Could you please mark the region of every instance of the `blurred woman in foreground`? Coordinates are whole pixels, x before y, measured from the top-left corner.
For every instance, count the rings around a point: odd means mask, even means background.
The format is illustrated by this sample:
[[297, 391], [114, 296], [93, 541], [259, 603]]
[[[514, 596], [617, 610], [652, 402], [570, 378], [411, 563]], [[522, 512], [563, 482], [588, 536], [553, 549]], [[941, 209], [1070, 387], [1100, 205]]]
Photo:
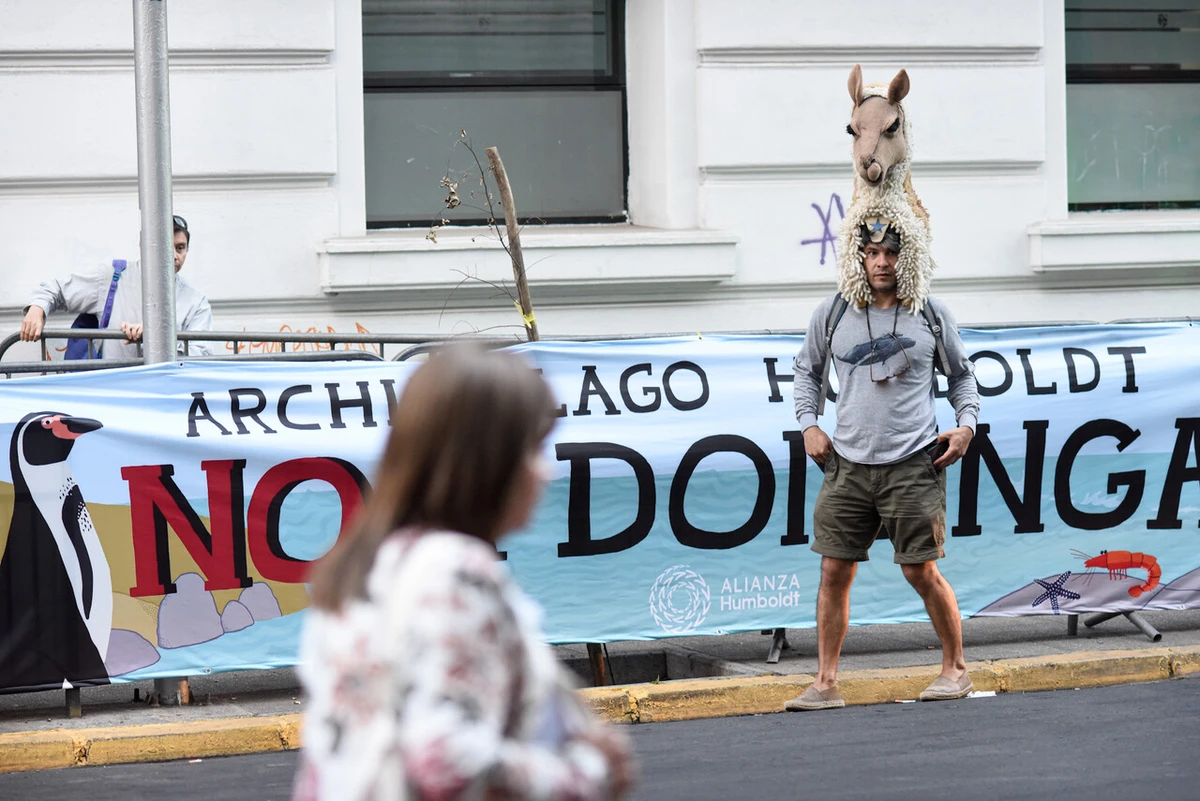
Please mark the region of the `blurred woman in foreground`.
[[447, 348], [412, 373], [393, 415], [393, 427], [373, 489], [355, 521], [312, 574], [312, 600], [302, 644], [301, 675], [308, 697], [296, 799], [614, 799], [628, 790], [632, 762], [624, 735], [599, 723], [574, 695], [540, 633], [540, 610], [514, 583], [496, 555], [496, 540], [529, 522], [543, 484], [540, 449], [553, 424], [555, 405], [545, 381], [518, 356], [469, 348]]

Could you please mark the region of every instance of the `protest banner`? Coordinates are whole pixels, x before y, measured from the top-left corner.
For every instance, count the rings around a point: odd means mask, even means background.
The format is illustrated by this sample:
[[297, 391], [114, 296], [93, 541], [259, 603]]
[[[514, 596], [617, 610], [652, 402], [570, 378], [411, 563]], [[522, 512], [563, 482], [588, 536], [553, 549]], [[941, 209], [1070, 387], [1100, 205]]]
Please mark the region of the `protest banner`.
[[[358, 362], [334, 364], [184, 362], [5, 382], [0, 399], [0, 429], [10, 440], [9, 470], [0, 493], [0, 690], [72, 686], [294, 664], [308, 596], [304, 583], [309, 563], [329, 549], [366, 492], [389, 429], [389, 412], [414, 364]], [[820, 558], [809, 550], [811, 513], [823, 473], [805, 456], [792, 406], [791, 363], [802, 339], [788, 336], [707, 336], [596, 343], [543, 342], [517, 346], [545, 375], [563, 406], [545, 452], [553, 477], [531, 525], [502, 543], [508, 564], [522, 586], [543, 606], [550, 642], [597, 642], [812, 626]], [[956, 589], [964, 616], [1200, 608], [1200, 408], [1200, 336], [1188, 323], [963, 331], [983, 395], [980, 427], [967, 457], [948, 472], [948, 540], [941, 568]], [[925, 612], [882, 542], [859, 570], [852, 623], [920, 621]], [[952, 409], [939, 399], [939, 425], [953, 427]], [[820, 424], [832, 433], [836, 403]]]

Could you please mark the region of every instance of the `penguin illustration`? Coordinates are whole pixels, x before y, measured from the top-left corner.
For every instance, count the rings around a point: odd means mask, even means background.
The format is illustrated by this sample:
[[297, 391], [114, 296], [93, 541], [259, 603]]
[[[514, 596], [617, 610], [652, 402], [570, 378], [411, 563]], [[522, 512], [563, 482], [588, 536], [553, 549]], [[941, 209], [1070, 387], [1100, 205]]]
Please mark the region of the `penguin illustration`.
[[80, 490], [66, 461], [77, 437], [103, 427], [95, 420], [46, 411], [25, 415], [12, 434], [10, 453], [14, 503], [6, 547], [0, 559], [0, 689], [68, 687], [109, 683], [105, 660], [111, 631], [113, 607], [110, 569]]

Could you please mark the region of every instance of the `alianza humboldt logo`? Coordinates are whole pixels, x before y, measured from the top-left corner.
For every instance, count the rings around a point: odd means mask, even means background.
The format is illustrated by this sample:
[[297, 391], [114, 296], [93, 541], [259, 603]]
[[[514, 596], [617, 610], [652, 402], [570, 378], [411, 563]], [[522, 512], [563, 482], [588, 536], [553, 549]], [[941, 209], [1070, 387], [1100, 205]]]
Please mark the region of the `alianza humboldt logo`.
[[656, 579], [651, 589], [649, 600], [650, 608], [655, 621], [665, 632], [675, 634], [688, 632], [697, 628], [704, 620], [710, 608], [710, 590], [703, 577], [686, 565], [674, 565], [663, 571]]

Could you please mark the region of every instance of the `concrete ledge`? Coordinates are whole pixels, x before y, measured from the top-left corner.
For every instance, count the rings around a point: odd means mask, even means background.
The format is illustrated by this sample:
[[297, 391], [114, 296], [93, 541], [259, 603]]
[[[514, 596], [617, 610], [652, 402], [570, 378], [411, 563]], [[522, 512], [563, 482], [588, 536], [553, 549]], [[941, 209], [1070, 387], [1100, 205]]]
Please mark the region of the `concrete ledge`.
[[[703, 679], [654, 684], [629, 685], [623, 688], [589, 688], [579, 691], [594, 711], [612, 723], [643, 723], [780, 712], [785, 701], [803, 692], [815, 678], [810, 675], [793, 675]], [[968, 664], [977, 691], [1024, 692], [1098, 686], [1160, 680], [1200, 673], [1200, 645], [1183, 648], [1156, 648], [1133, 651], [1100, 651]], [[935, 666], [843, 671], [838, 681], [847, 705], [874, 704], [916, 699], [938, 673]], [[629, 700], [622, 706], [613, 696], [614, 689], [625, 693]]]
[[[296, 749], [301, 745], [301, 714], [266, 717], [250, 717], [124, 727], [42, 731], [0, 734], [0, 773], [76, 766], [185, 759]], [[644, 723], [781, 712], [785, 701], [802, 692], [813, 680], [812, 675], [723, 677], [586, 689], [579, 691], [586, 704], [603, 719], [613, 723]], [[1200, 645], [1181, 648], [1154, 648], [1131, 651], [1098, 651], [968, 664], [977, 691], [1022, 692], [1099, 686], [1159, 680], [1200, 674], [1200, 649]], [[874, 704], [915, 699], [937, 674], [936, 665], [841, 672], [839, 683], [847, 704]]]
[[66, 730], [0, 734], [0, 773], [77, 766], [188, 759], [295, 749], [300, 745], [301, 714], [269, 717], [237, 718], [124, 727]]
[[1171, 672], [1174, 677], [1179, 677], [1200, 674], [1200, 649], [1174, 649], [1169, 649], [1171, 654]]
[[[627, 294], [684, 287], [709, 287], [729, 281], [737, 271], [737, 238], [724, 232], [699, 229], [675, 231], [623, 225], [527, 226], [520, 235], [532, 293], [544, 303], [565, 297], [594, 296], [595, 292]], [[362, 237], [328, 240], [319, 254], [321, 288], [325, 293], [350, 295], [385, 292], [440, 298], [443, 303], [452, 291], [457, 297], [494, 298], [496, 285], [513, 281], [511, 260], [491, 231], [485, 228], [450, 228], [441, 231], [436, 244], [425, 237], [425, 231], [374, 232]]]
[[1087, 652], [1050, 658], [1027, 658], [993, 665], [1002, 672], [1004, 691], [1019, 692], [1100, 686], [1133, 682], [1162, 680], [1171, 678], [1171, 655], [1169, 649], [1150, 649], [1145, 651], [1123, 651]]
[[54, 730], [0, 735], [0, 773], [38, 770], [83, 764], [80, 760], [81, 755], [76, 743], [76, 732]]
[[631, 717], [630, 722], [645, 723], [763, 713], [781, 710], [784, 702], [799, 692], [812, 680], [812, 676], [790, 676], [786, 677], [765, 676], [684, 680], [655, 685], [637, 685], [630, 688], [631, 706], [636, 713], [636, 721]]
[[1095, 282], [1097, 270], [1151, 270], [1193, 274], [1198, 263], [1197, 254], [1200, 243], [1200, 214], [1192, 210], [1173, 211], [1140, 211], [1089, 213], [1072, 213], [1067, 219], [1035, 223], [1028, 228], [1031, 270], [1040, 273], [1064, 272], [1080, 274], [1080, 280]]
[[580, 691], [586, 704], [591, 708], [593, 712], [605, 720], [616, 722], [632, 722], [631, 718], [636, 714], [636, 709], [632, 705], [632, 700], [626, 687], [621, 686], [588, 688]]

